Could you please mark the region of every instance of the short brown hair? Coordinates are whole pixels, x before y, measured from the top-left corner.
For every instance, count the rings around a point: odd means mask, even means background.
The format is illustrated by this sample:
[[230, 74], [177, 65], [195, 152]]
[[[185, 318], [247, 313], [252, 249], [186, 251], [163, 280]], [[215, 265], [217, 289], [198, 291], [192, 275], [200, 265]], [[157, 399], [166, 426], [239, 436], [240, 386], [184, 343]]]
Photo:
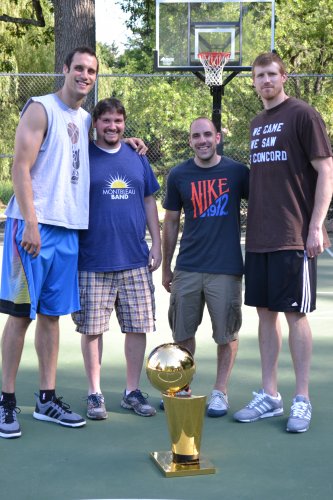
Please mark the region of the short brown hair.
[[64, 65], [66, 65], [68, 69], [69, 70], [75, 54], [77, 53], [84, 54], [86, 53], [96, 58], [97, 64], [97, 71], [98, 73], [99, 63], [95, 52], [91, 47], [85, 46], [80, 46], [82, 47], [77, 47], [73, 49], [70, 53], [67, 54], [65, 58]]
[[107, 112], [114, 112], [123, 115], [125, 121], [126, 119], [126, 111], [124, 106], [121, 101], [114, 97], [110, 97], [112, 98], [106, 98], [98, 102], [95, 107], [92, 114], [94, 122], [95, 121], [102, 115]]
[[254, 68], [257, 66], [266, 66], [271, 64], [274, 62], [278, 64], [280, 72], [282, 75], [286, 74], [286, 70], [285, 65], [281, 58], [279, 57], [277, 53], [273, 52], [266, 52], [258, 55], [254, 61], [252, 67], [252, 76], [254, 76]]

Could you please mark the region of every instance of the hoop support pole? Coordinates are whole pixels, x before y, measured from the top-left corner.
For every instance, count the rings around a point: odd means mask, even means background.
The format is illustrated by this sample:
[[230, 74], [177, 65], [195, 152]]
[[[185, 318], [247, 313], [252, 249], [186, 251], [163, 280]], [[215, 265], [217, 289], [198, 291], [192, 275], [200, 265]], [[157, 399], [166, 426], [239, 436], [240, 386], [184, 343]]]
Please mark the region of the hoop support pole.
[[222, 103], [223, 87], [221, 86], [214, 86], [210, 87], [210, 92], [213, 98], [212, 113], [212, 120], [218, 132], [221, 132], [221, 115]]
[[228, 77], [226, 77], [222, 84], [223, 88], [224, 87], [234, 78], [243, 70], [239, 69], [241, 70], [234, 71], [229, 74]]
[[[213, 98], [212, 113], [212, 120], [218, 132], [221, 133], [222, 107], [222, 98], [224, 95], [224, 90], [225, 86], [237, 76], [243, 69], [239, 69], [231, 72], [225, 79], [221, 85], [215, 86], [210, 86], [210, 92]], [[221, 134], [221, 139], [220, 143], [217, 148], [218, 154], [223, 155], [223, 134]], [[197, 71], [192, 71], [193, 74], [202, 81], [205, 82], [205, 76], [201, 72]]]
[[205, 82], [205, 78], [204, 74], [203, 74], [199, 71], [192, 71], [193, 74], [199, 79], [204, 82]]

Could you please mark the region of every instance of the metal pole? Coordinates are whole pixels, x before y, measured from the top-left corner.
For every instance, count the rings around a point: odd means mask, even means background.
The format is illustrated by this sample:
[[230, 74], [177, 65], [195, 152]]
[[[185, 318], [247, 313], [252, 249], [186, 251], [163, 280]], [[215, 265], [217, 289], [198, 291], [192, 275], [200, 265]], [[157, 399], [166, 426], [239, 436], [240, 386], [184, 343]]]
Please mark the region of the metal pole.
[[220, 143], [217, 148], [218, 155], [223, 155], [224, 149], [224, 143], [222, 129], [222, 98], [224, 95], [224, 87], [242, 70], [237, 70], [239, 71], [234, 71], [228, 75], [228, 77], [223, 81], [222, 85], [210, 87], [210, 92], [213, 97], [212, 116], [212, 120], [217, 130], [217, 131], [221, 133], [221, 139]]
[[[218, 132], [221, 132], [222, 128], [221, 126], [222, 122], [222, 98], [224, 95], [224, 87], [235, 77], [243, 70], [241, 69], [234, 71], [228, 75], [228, 77], [223, 81], [222, 85], [210, 87], [210, 92], [213, 97], [212, 114], [212, 120]], [[218, 155], [223, 155], [223, 134], [222, 132], [220, 143], [217, 148]], [[205, 76], [198, 71], [192, 71], [201, 81], [205, 81]]]
[[[217, 132], [221, 132], [222, 102], [222, 97], [224, 93], [224, 89], [222, 85], [218, 86], [214, 86], [210, 87], [210, 91], [213, 98], [212, 115], [212, 120], [217, 130]], [[223, 155], [223, 135], [221, 135], [221, 139], [220, 143], [217, 148], [217, 152], [219, 155]]]

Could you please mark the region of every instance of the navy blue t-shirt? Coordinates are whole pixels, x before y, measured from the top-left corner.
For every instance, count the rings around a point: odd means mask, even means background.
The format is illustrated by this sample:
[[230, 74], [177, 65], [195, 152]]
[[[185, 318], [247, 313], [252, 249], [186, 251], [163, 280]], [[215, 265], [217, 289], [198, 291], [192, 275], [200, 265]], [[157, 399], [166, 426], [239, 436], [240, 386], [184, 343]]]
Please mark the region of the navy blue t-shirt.
[[183, 209], [185, 214], [185, 220], [183, 234], [181, 238], [180, 247], [176, 262], [176, 269], [193, 272], [239, 275], [243, 275], [243, 261], [240, 243], [240, 205], [242, 197], [248, 199], [249, 170], [245, 165], [223, 156], [218, 164], [209, 168], [203, 168], [196, 165], [193, 159], [188, 160], [172, 169], [169, 174], [167, 184], [167, 191], [163, 206], [168, 210], [179, 211]]
[[151, 195], [159, 189], [159, 185], [146, 157], [139, 156], [131, 147], [123, 142], [119, 151], [115, 153], [107, 153], [91, 143], [89, 148], [90, 170], [90, 189], [89, 228], [79, 232], [79, 260], [78, 267], [80, 271], [108, 272], [139, 268], [148, 265], [149, 248], [145, 240], [146, 230], [146, 220], [144, 198]]

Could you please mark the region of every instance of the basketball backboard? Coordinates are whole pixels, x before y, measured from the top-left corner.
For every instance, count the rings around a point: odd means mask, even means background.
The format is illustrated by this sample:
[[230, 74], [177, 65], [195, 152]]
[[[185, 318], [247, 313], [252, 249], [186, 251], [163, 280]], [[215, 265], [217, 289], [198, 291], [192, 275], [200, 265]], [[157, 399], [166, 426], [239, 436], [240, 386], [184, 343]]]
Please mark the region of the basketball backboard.
[[199, 52], [230, 52], [230, 59], [225, 67], [226, 71], [245, 70], [250, 70], [253, 60], [261, 52], [274, 50], [274, 0], [245, 0], [241, 1], [229, 0], [156, 0], [156, 36], [155, 69], [162, 71], [178, 70], [202, 71], [203, 69], [198, 57]]

